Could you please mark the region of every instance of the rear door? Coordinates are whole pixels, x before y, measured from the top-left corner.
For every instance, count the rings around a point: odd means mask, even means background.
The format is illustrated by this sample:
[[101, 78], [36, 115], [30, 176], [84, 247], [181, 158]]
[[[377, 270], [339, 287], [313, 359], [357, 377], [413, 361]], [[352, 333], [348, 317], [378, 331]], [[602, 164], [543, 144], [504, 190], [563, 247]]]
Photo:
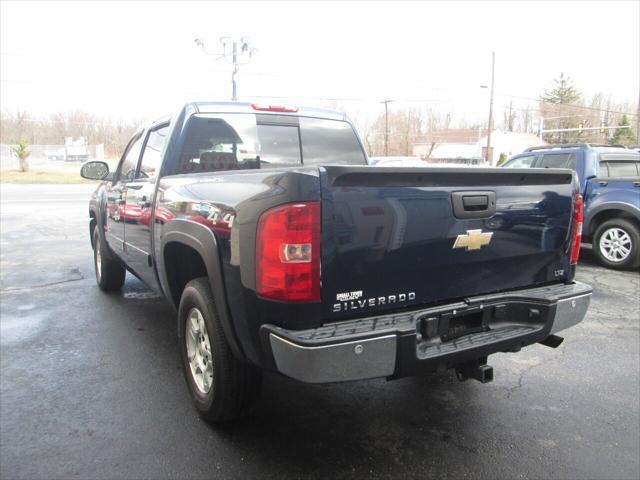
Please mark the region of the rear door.
[[[626, 194], [629, 198], [631, 204], [640, 204], [640, 156], [631, 153], [627, 154], [601, 154], [600, 159], [597, 178], [590, 181], [589, 195], [590, 197], [610, 194], [616, 191], [621, 196], [616, 200], [623, 201], [622, 195]], [[610, 201], [616, 201], [612, 197]]]
[[161, 153], [168, 129], [168, 124], [163, 124], [151, 128], [146, 136], [141, 158], [133, 180], [127, 184], [126, 203], [129, 214], [125, 228], [124, 235], [127, 262], [134, 271], [151, 287], [155, 287], [157, 282], [152, 264], [151, 247], [151, 240], [152, 228], [154, 220], [152, 207], [155, 184], [161, 161]]
[[125, 223], [127, 218], [126, 197], [127, 184], [134, 179], [142, 144], [142, 131], [132, 137], [123, 154], [115, 173], [113, 181], [107, 191], [107, 216], [105, 224], [105, 237], [111, 249], [120, 257], [124, 258]]

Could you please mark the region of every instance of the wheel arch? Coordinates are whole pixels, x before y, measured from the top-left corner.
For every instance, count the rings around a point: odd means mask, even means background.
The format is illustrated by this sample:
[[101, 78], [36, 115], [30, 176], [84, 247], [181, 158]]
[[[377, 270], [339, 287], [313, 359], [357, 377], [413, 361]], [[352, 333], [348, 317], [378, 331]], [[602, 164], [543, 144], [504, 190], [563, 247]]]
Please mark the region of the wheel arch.
[[585, 219], [587, 224], [585, 230], [586, 236], [592, 239], [599, 226], [605, 222], [612, 219], [621, 218], [630, 221], [640, 229], [640, 211], [632, 206], [624, 203], [617, 204], [610, 204], [604, 205], [590, 213], [587, 219]]
[[245, 357], [236, 335], [228, 306], [217, 240], [213, 232], [203, 225], [183, 219], [175, 219], [164, 225], [159, 251], [158, 272], [162, 288], [167, 298], [177, 311], [184, 286], [191, 280], [203, 276], [208, 278], [215, 302], [216, 312], [219, 317], [226, 337], [233, 353], [239, 360]]
[[89, 225], [89, 230], [90, 240], [92, 248], [95, 248], [94, 241], [94, 235], [93, 235], [95, 227], [97, 226], [97, 217], [96, 213], [94, 209], [90, 208], [89, 213], [90, 220]]

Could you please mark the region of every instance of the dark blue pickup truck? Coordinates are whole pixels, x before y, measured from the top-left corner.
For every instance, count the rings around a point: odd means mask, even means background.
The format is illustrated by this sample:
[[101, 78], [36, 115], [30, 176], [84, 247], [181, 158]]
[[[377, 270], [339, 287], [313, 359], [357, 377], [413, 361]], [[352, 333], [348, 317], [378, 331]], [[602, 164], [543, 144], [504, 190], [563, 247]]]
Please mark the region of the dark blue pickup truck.
[[631, 269], [640, 267], [640, 153], [630, 149], [601, 145], [579, 144], [533, 147], [511, 158], [504, 164], [504, 168], [568, 168], [577, 172], [580, 188], [584, 201], [583, 241], [592, 243], [594, 253], [604, 266], [619, 269]]
[[[571, 170], [406, 168], [368, 166], [362, 143], [348, 119], [339, 112], [316, 109], [206, 102], [187, 104], [173, 116], [153, 123], [134, 134], [113, 174], [104, 162], [90, 162], [81, 167], [83, 177], [103, 180], [91, 198], [88, 212], [97, 283], [105, 291], [120, 290], [128, 270], [175, 306], [182, 363], [189, 391], [198, 411], [209, 421], [229, 420], [247, 411], [257, 398], [263, 370], [272, 370], [304, 382], [323, 383], [382, 377], [392, 379], [447, 368], [455, 369], [460, 379], [492, 380], [493, 372], [486, 357], [497, 352], [515, 352], [536, 342], [555, 348], [563, 340], [555, 334], [582, 321], [589, 304], [591, 287], [573, 280], [580, 247], [582, 204], [577, 177]], [[502, 228], [495, 219], [502, 218], [512, 228]], [[532, 213], [523, 216], [523, 204]]]

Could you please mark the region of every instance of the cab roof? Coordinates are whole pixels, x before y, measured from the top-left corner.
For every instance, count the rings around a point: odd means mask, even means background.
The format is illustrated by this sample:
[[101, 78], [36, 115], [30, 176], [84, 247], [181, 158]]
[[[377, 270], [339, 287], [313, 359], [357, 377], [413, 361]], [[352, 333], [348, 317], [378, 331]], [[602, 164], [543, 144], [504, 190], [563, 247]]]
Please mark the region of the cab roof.
[[194, 107], [197, 113], [252, 113], [282, 115], [304, 116], [336, 120], [346, 120], [345, 114], [339, 111], [327, 109], [311, 107], [307, 107], [273, 102], [256, 102], [254, 103], [242, 102], [199, 101], [188, 104]]

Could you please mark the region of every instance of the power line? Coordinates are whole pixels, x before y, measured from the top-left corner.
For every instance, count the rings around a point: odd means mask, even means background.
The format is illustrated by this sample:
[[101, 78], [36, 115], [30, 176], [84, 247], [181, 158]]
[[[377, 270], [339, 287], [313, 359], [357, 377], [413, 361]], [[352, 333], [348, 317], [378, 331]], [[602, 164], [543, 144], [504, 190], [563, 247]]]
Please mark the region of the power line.
[[540, 98], [534, 99], [535, 98], [514, 95], [497, 93], [496, 95], [509, 98], [513, 98], [526, 100], [538, 102], [549, 105], [556, 105], [571, 108], [583, 109], [588, 110], [602, 112], [607, 112], [617, 114], [623, 114], [637, 116], [637, 114], [626, 112], [617, 111], [611, 110], [604, 108], [591, 107], [578, 105], [566, 104], [561, 104], [550, 102], [546, 102]]
[[[212, 53], [207, 51], [205, 44], [201, 39], [197, 38], [194, 41], [203, 51], [206, 55], [215, 57], [213, 61], [231, 57], [233, 67], [231, 80], [232, 84], [232, 101], [237, 101], [237, 77], [240, 65], [248, 64], [248, 62], [241, 62], [241, 58], [247, 54], [250, 60], [252, 56], [255, 53], [256, 49], [250, 45], [249, 40], [242, 36], [239, 40], [228, 37], [220, 37], [219, 40], [223, 47], [224, 53]], [[227, 52], [227, 46], [230, 45], [230, 52]]]
[[[261, 95], [250, 95], [251, 98], [293, 99], [298, 100], [358, 102], [369, 102], [371, 103], [380, 102], [379, 98], [329, 97], [293, 96]], [[461, 103], [461, 100], [449, 98], [445, 99], [407, 98], [394, 98], [393, 103]], [[561, 105], [567, 108], [573, 108], [598, 112], [608, 112], [608, 113], [632, 116], [638, 116], [638, 114], [613, 110], [608, 109], [567, 104], [559, 104], [544, 102], [548, 105]], [[495, 91], [495, 96], [528, 100], [540, 103], [540, 99], [536, 99], [529, 97], [501, 94]], [[528, 110], [533, 110], [530, 108], [516, 107], [512, 107], [513, 110], [523, 111]], [[510, 108], [505, 105], [499, 105], [499, 108]]]

